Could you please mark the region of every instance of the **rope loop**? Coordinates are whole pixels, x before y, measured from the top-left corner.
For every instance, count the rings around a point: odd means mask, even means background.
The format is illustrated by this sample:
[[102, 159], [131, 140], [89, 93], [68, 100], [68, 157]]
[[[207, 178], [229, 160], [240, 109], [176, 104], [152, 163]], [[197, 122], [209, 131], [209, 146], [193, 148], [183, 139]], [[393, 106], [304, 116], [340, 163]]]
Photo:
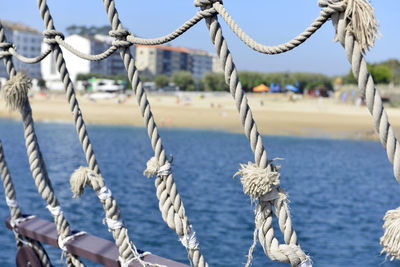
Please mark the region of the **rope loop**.
[[46, 30], [42, 32], [42, 33], [44, 37], [43, 42], [44, 42], [50, 45], [56, 45], [58, 43], [56, 39], [56, 37], [60, 37], [63, 41], [64, 40], [64, 36], [62, 32], [55, 30]]
[[62, 32], [55, 30], [46, 30], [42, 32], [42, 33], [44, 37], [43, 42], [48, 43], [46, 44], [53, 46], [51, 45], [55, 45], [58, 43], [56, 39], [56, 37], [60, 37], [63, 41], [64, 40], [64, 36]]
[[66, 247], [67, 243], [75, 239], [76, 237], [81, 236], [86, 234], [86, 232], [82, 231], [81, 231], [74, 234], [68, 236], [64, 238], [61, 238], [61, 236], [59, 236], [57, 242], [59, 247], [62, 251], [67, 252], [67, 248]]
[[131, 42], [127, 40], [127, 36], [131, 35], [131, 34], [128, 30], [124, 29], [121, 29], [117, 30], [111, 30], [109, 33], [110, 36], [116, 39], [112, 43], [112, 45], [118, 48], [128, 47], [132, 45], [132, 43]]
[[222, 1], [223, 0], [194, 0], [194, 6], [199, 7], [205, 7], [212, 6], [215, 2], [219, 2], [219, 3], [223, 4]]

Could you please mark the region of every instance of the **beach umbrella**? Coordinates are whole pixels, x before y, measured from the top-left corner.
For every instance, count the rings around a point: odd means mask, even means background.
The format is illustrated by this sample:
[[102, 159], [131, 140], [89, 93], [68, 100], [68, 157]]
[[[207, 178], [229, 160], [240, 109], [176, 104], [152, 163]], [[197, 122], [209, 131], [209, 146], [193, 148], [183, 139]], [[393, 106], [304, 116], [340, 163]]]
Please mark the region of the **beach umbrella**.
[[290, 85], [286, 85], [286, 89], [294, 92], [299, 92], [299, 89], [294, 86], [289, 84]]
[[253, 92], [267, 92], [271, 89], [269, 87], [264, 84], [261, 84], [253, 88]]

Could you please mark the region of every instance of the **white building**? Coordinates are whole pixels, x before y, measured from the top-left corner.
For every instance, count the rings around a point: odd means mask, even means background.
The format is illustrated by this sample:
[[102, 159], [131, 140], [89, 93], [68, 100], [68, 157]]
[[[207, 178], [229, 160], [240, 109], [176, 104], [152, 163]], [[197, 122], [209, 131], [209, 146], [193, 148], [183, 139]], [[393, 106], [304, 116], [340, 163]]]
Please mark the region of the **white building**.
[[[1, 20], [2, 25], [8, 42], [13, 43], [16, 47], [16, 51], [20, 54], [26, 57], [35, 57], [39, 55], [41, 50], [42, 37], [41, 33], [37, 30], [21, 23], [13, 23], [5, 20]], [[31, 64], [27, 64], [20, 61], [12, 56], [14, 65], [17, 71], [25, 71], [30, 78], [40, 79], [41, 77], [40, 63]], [[8, 77], [5, 66], [2, 59], [0, 62], [0, 77]]]
[[[69, 74], [72, 81], [75, 82], [78, 74], [85, 74], [92, 73], [108, 75], [118, 75], [116, 74], [126, 75], [126, 71], [122, 60], [118, 51], [114, 52], [112, 55], [105, 59], [100, 61], [89, 61], [81, 58], [62, 48], [64, 57]], [[74, 34], [65, 38], [65, 41], [70, 45], [82, 52], [88, 54], [100, 54], [109, 48], [113, 40], [111, 37], [102, 35], [89, 36], [85, 36]], [[43, 78], [46, 82], [47, 88], [55, 90], [63, 90], [63, 84], [61, 83], [59, 74], [56, 68], [56, 64], [54, 56], [50, 56], [42, 61], [42, 74]], [[135, 56], [135, 47], [131, 45], [131, 53]], [[43, 43], [42, 50], [43, 51], [47, 49], [47, 45]]]

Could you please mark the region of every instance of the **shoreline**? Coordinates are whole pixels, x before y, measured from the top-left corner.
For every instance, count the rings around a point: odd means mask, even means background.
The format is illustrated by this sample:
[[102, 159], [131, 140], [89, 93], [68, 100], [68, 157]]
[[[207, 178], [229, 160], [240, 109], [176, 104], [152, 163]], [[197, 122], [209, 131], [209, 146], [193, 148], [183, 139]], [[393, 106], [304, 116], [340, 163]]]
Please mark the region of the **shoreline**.
[[[339, 103], [333, 99], [324, 99], [306, 98], [290, 101], [287, 96], [279, 95], [256, 95], [248, 94], [249, 104], [253, 112], [253, 116], [262, 135], [291, 136], [337, 139], [378, 140], [373, 124], [373, 120], [365, 106], [359, 106], [343, 103]], [[177, 95], [149, 94], [149, 100], [156, 124], [161, 128], [171, 128], [201, 130], [212, 130], [243, 133], [241, 122], [232, 97], [228, 94], [212, 95], [197, 93], [186, 93]], [[144, 122], [134, 96], [123, 99], [100, 99], [92, 100], [85, 96], [77, 96], [84, 119], [87, 124], [132, 126], [144, 127]], [[73, 118], [64, 95], [54, 94], [47, 95], [36, 95], [30, 99], [34, 120], [36, 121], [73, 123]], [[400, 109], [387, 108], [390, 121], [397, 133], [400, 128]], [[21, 119], [17, 111], [8, 111], [3, 100], [0, 98], [0, 118]]]

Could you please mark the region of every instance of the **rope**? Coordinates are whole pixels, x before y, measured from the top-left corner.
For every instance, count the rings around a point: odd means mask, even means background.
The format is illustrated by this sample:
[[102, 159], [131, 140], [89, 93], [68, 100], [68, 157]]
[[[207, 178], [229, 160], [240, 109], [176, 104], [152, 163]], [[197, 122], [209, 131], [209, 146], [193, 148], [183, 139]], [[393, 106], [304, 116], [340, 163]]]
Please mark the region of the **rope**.
[[120, 209], [110, 190], [105, 186], [103, 177], [88, 168], [80, 167], [71, 176], [70, 180], [71, 190], [75, 197], [79, 198], [83, 194], [85, 185], [90, 186], [96, 193], [103, 206], [106, 215], [105, 219], [108, 229], [112, 234], [119, 252], [119, 256], [122, 263], [129, 262], [137, 258], [143, 266], [150, 263], [140, 261], [140, 256], [132, 242], [129, 240], [128, 231], [121, 217]]
[[[175, 230], [179, 237], [186, 235], [190, 232], [188, 219], [186, 216], [183, 204], [175, 184], [172, 173], [167, 176], [157, 176], [155, 180], [155, 185], [157, 189], [157, 197], [159, 200], [159, 206], [163, 219], [171, 229]], [[152, 147], [155, 153], [155, 157], [161, 167], [166, 161], [165, 151], [154, 120], [146, 94], [143, 89], [137, 70], [135, 67], [133, 58], [129, 50], [125, 46], [120, 49], [120, 55], [124, 62], [125, 67], [128, 73], [128, 77], [132, 85], [133, 92], [135, 93], [140, 110], [145, 122], [146, 127], [150, 138]], [[121, 33], [120, 39], [123, 40], [127, 37], [126, 32], [123, 28], [118, 16], [114, 1], [110, 0], [103, 0], [105, 7], [112, 29]], [[208, 266], [203, 256], [198, 248], [188, 250], [188, 256], [195, 266]]]
[[[136, 37], [122, 27], [113, 0], [103, 0], [112, 28], [109, 34], [114, 39], [110, 47], [100, 54], [92, 55], [81, 52], [64, 41], [64, 34], [56, 30], [45, 0], [38, 0], [39, 9], [46, 28], [43, 39], [50, 47], [37, 57], [29, 58], [18, 54], [14, 45], [6, 41], [3, 28], [0, 23], [0, 57], [4, 60], [10, 79], [5, 86], [3, 92], [9, 107], [20, 110], [24, 124], [27, 152], [32, 173], [39, 191], [48, 204], [48, 208], [54, 217], [61, 241], [71, 237], [69, 226], [55, 197], [39, 147], [34, 129], [32, 115], [27, 93], [31, 84], [28, 76], [16, 72], [11, 59], [12, 55], [24, 63], [38, 63], [53, 51], [74, 119], [75, 124], [89, 168], [80, 170], [80, 174], [73, 190], [76, 197], [82, 194], [86, 183], [94, 189], [106, 212], [105, 221], [115, 240], [119, 250], [121, 263], [124, 266], [136, 259], [143, 264], [134, 245], [130, 241], [117, 204], [110, 191], [105, 185], [94, 154], [63, 56], [61, 46], [83, 59], [94, 61], [103, 60], [119, 49], [142, 114], [155, 156], [149, 160], [144, 174], [149, 177], [155, 176], [155, 184], [162, 218], [170, 228], [176, 231], [183, 246], [187, 249], [190, 261], [196, 266], [209, 266], [200, 252], [196, 235], [186, 216], [184, 207], [173, 178], [170, 162], [166, 159], [165, 152], [152, 112], [129, 49], [134, 44], [152, 45], [165, 43], [173, 40], [204, 19], [210, 32], [210, 36], [224, 69], [226, 82], [235, 101], [246, 136], [249, 140], [255, 163], [243, 164], [236, 175], [240, 175], [244, 191], [256, 204], [255, 227], [253, 243], [249, 250], [247, 266], [251, 263], [252, 253], [258, 237], [266, 254], [273, 260], [289, 263], [293, 266], [311, 266], [311, 261], [300, 248], [291, 221], [285, 193], [280, 187], [279, 174], [278, 170], [268, 158], [246, 97], [242, 89], [234, 63], [217, 18], [218, 13], [241, 41], [254, 50], [266, 54], [275, 54], [287, 52], [302, 44], [331, 17], [336, 31], [335, 40], [340, 41], [344, 47], [354, 75], [357, 79], [360, 95], [365, 98], [381, 142], [386, 149], [389, 160], [393, 165], [394, 176], [400, 183], [399, 145], [382, 104], [381, 98], [368, 71], [363, 55], [374, 43], [375, 37], [379, 34], [373, 10], [366, 0], [319, 0], [318, 4], [322, 7], [319, 17], [303, 32], [288, 42], [274, 46], [263, 45], [255, 41], [240, 28], [225, 8], [221, 0], [195, 0], [194, 5], [201, 8], [194, 16], [172, 32], [164, 36], [150, 39]], [[21, 216], [14, 193], [6, 194], [6, 201], [12, 215]], [[275, 213], [285, 244], [280, 244], [275, 237], [272, 225], [273, 213]], [[68, 254], [67, 259], [69, 265], [81, 265], [78, 258]], [[0, 162], [1, 177], [9, 177], [8, 170], [4, 171]], [[2, 178], [5, 187], [9, 185], [9, 178]], [[385, 222], [385, 228], [391, 228]], [[34, 247], [41, 244], [32, 243]]]
[[242, 42], [252, 49], [258, 52], [266, 54], [278, 54], [286, 52], [291, 50], [302, 44], [304, 42], [322, 26], [330, 17], [332, 13], [337, 11], [327, 7], [322, 9], [319, 17], [314, 20], [314, 21], [305, 31], [286, 43], [281, 44], [276, 46], [268, 46], [261, 44], [257, 42], [249, 36], [238, 26], [234, 20], [229, 14], [223, 5], [219, 2], [215, 2], [212, 6], [221, 16], [232, 30]]
[[[17, 99], [17, 101], [10, 105], [18, 108], [21, 114], [24, 127], [25, 142], [31, 171], [37, 188], [43, 199], [52, 207], [58, 206], [59, 204], [51, 184], [39, 146], [34, 128], [34, 124], [29, 100], [26, 96], [22, 96], [22, 92], [17, 92], [7, 91], [10, 95], [15, 94], [20, 96], [16, 98], [9, 97], [5, 99], [13, 100]], [[63, 239], [70, 234], [70, 227], [66, 219], [62, 213], [58, 216], [54, 216], [54, 219], [58, 233]], [[7, 56], [4, 60], [6, 68], [11, 80], [15, 77], [23, 78], [17, 74], [11, 59]], [[71, 266], [83, 266], [78, 257], [68, 253], [67, 256], [67, 263]], [[0, 42], [6, 41], [2, 25], [0, 23]], [[26, 92], [25, 87], [10, 85], [7, 87]], [[21, 98], [26, 100], [22, 106]], [[17, 84], [20, 82], [18, 79], [13, 81]]]
[[[242, 89], [234, 63], [226, 42], [222, 34], [222, 30], [216, 15], [206, 19], [206, 24], [209, 30], [211, 40], [215, 47], [225, 74], [225, 80], [235, 101], [245, 133], [250, 142], [251, 148], [254, 154], [255, 160], [255, 165], [259, 168], [264, 169], [269, 167], [266, 150], [264, 148], [261, 137], [258, 131], [249, 106], [247, 98]], [[293, 266], [296, 266], [305, 260], [306, 256], [298, 244], [297, 240], [297, 236], [292, 226], [289, 212], [285, 199], [280, 203], [274, 201], [275, 213], [279, 220], [279, 224], [281, 231], [284, 235], [285, 245], [280, 245], [277, 239], [274, 237], [272, 225], [272, 208], [270, 202], [258, 202], [257, 208], [264, 210], [265, 217], [262, 217], [263, 224], [256, 227], [261, 229], [259, 233], [260, 241], [267, 255], [273, 260], [289, 263]], [[216, 1], [202, 0], [201, 8], [204, 9]]]
[[[14, 227], [19, 224], [24, 220], [30, 217], [23, 217], [20, 208], [16, 199], [16, 193], [4, 154], [3, 147], [0, 139], [0, 176], [2, 180], [6, 201], [10, 211], [11, 223], [15, 235], [17, 248], [21, 248], [24, 242], [22, 236], [14, 230]], [[50, 260], [46, 252], [43, 248], [40, 243], [35, 240], [31, 240], [27, 239], [27, 244], [31, 246], [34, 250], [40, 261], [44, 267], [50, 267], [51, 265]], [[1, 38], [1, 27], [0, 25], [0, 40]]]

